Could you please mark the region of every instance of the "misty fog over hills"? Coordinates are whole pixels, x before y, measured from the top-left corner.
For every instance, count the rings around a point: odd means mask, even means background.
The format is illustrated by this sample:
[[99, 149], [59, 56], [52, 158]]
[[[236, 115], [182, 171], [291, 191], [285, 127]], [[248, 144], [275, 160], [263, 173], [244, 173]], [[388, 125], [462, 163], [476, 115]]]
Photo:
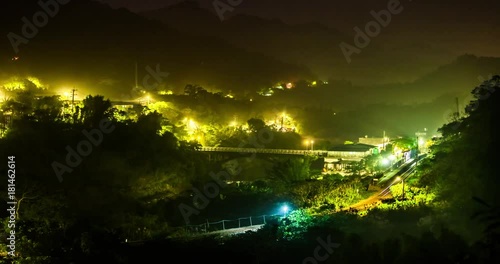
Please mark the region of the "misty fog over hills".
[[[21, 44], [19, 55], [20, 59], [14, 69], [10, 60], [15, 54], [8, 40], [2, 42], [2, 70], [7, 71], [19, 71], [28, 72], [61, 85], [68, 85], [69, 80], [90, 86], [109, 96], [119, 96], [134, 87], [135, 61], [139, 66], [139, 82], [148, 74], [147, 67], [155, 69], [158, 64], [162, 71], [169, 73], [168, 88], [181, 91], [187, 83], [196, 83], [210, 89], [227, 91], [232, 89], [235, 93], [255, 90], [281, 80], [294, 78], [310, 79], [312, 75], [308, 69], [275, 60], [266, 56], [245, 51], [216, 38], [191, 36], [166, 27], [160, 23], [148, 20], [126, 10], [114, 10], [105, 5], [90, 1], [70, 2], [46, 27], [42, 28], [37, 36], [26, 45]], [[38, 11], [38, 4], [26, 1], [9, 2], [2, 15], [3, 25], [1, 34], [6, 35], [10, 32], [20, 32], [22, 27], [21, 16]], [[95, 85], [101, 83], [112, 85]], [[91, 20], [88, 14], [92, 14]]]
[[7, 0], [0, 9], [0, 150], [2, 183], [0, 193], [6, 209], [0, 212], [0, 263], [56, 264], [117, 263], [226, 263], [251, 264], [298, 263], [459, 263], [463, 264], [500, 263], [499, 125], [500, 115], [500, 1], [494, 0], [105, 0]]
[[[153, 83], [157, 88], [183, 95], [186, 84], [199, 85], [212, 92], [230, 93], [240, 98], [255, 98], [277, 109], [310, 108], [327, 109], [323, 119], [302, 112], [304, 122], [308, 122], [308, 133], [317, 137], [341, 140], [345, 137], [356, 137], [365, 134], [379, 134], [382, 129], [398, 134], [408, 133], [426, 126], [434, 132], [456, 106], [456, 98], [464, 106], [470, 98], [470, 89], [500, 70], [500, 58], [469, 55], [456, 56], [451, 59], [440, 51], [422, 44], [401, 45], [398, 49], [388, 49], [383, 33], [359, 54], [352, 54], [352, 63], [347, 63], [339, 47], [339, 43], [353, 39], [351, 35], [319, 23], [287, 24], [277, 19], [270, 19], [244, 14], [236, 14], [223, 21], [212, 11], [191, 0], [160, 9], [137, 14], [123, 8], [117, 10], [92, 0], [68, 3], [29, 43], [19, 45], [19, 54], [15, 53], [9, 41], [2, 41], [0, 71], [4, 74], [34, 75], [56, 91], [76, 86], [81, 94], [102, 94], [114, 100], [131, 100], [131, 89], [136, 85], [135, 67], [137, 63], [137, 84], [143, 87], [145, 78], [155, 69], [164, 75]], [[27, 1], [9, 2], [2, 16], [2, 34], [21, 31], [23, 23], [20, 18], [39, 11], [38, 4]], [[276, 94], [268, 98], [260, 96], [257, 92], [288, 82], [296, 83], [297, 88]], [[323, 83], [315, 87], [299, 86], [300, 81]], [[337, 120], [329, 118], [332, 111], [346, 114], [337, 116]], [[18, 61], [11, 61], [12, 56], [20, 56]], [[382, 126], [385, 119], [394, 121]], [[414, 54], [413, 59], [408, 59], [409, 52]], [[269, 111], [264, 106], [259, 112]], [[398, 128], [391, 125], [398, 122]]]
[[[371, 38], [369, 45], [358, 54], [352, 54], [352, 63], [348, 64], [338, 44], [343, 42], [353, 45], [355, 34], [353, 28], [358, 27], [364, 30], [368, 23], [375, 20], [370, 11], [379, 12], [385, 9], [388, 1], [372, 1], [360, 0], [345, 2], [319, 1], [304, 4], [299, 2], [274, 1], [270, 4], [263, 1], [244, 2], [233, 11], [224, 13], [224, 20], [220, 21], [210, 1], [186, 1], [156, 10], [140, 12], [145, 16], [156, 19], [174, 28], [195, 34], [219, 36], [228, 41], [250, 50], [274, 56], [282, 60], [307, 65], [321, 78], [348, 79], [357, 84], [400, 82], [412, 81], [442, 65], [450, 63], [458, 56], [469, 53], [481, 56], [500, 56], [500, 52], [494, 43], [500, 33], [496, 30], [492, 30], [491, 24], [500, 26], [493, 10], [499, 4], [490, 0], [475, 1], [472, 8], [466, 3], [446, 0], [438, 2], [425, 0], [409, 3], [402, 1], [402, 13], [391, 16], [389, 24], [381, 29], [379, 34]], [[315, 15], [318, 11], [329, 15]], [[427, 15], [422, 19], [422, 12]]]

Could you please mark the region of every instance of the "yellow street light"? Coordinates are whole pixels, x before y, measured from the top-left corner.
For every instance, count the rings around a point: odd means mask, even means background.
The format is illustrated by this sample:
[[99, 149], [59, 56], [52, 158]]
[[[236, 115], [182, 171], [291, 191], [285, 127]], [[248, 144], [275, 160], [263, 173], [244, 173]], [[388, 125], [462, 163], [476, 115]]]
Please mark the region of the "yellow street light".
[[190, 119], [189, 119], [188, 123], [188, 127], [192, 130], [196, 130], [198, 125], [197, 124], [194, 120]]
[[308, 146], [311, 145], [311, 150], [313, 150], [313, 148], [314, 140], [305, 140], [304, 143], [304, 145]]

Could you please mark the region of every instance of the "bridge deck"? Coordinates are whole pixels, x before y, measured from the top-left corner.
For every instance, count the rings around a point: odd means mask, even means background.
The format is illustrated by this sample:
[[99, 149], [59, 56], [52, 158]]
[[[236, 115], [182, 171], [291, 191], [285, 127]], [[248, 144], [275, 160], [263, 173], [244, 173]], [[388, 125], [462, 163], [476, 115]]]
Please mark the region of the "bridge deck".
[[303, 155], [301, 156], [310, 155], [317, 156], [321, 157], [347, 160], [354, 161], [359, 161], [366, 155], [355, 152], [344, 152], [321, 150], [305, 150], [283, 149], [278, 149], [256, 148], [246, 148], [224, 147], [201, 147], [198, 151], [205, 152], [211, 152], [234, 153], [258, 153], [267, 154], [290, 155]]
[[199, 151], [206, 152], [219, 152], [242, 153], [257, 153], [276, 154], [299, 155], [326, 155], [329, 151], [319, 150], [304, 150], [282, 149], [277, 149], [255, 148], [244, 148], [224, 147], [202, 147]]

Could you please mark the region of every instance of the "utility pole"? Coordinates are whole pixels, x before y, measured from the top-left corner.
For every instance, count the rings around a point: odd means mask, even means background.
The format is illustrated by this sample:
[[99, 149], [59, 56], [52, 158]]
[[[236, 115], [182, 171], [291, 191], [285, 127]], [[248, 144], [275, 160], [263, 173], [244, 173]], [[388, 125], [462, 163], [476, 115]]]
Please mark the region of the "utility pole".
[[404, 180], [402, 177], [402, 198], [403, 202], [405, 199], [404, 184]]
[[459, 100], [457, 96], [456, 99], [456, 115], [458, 120], [460, 117], [459, 102]]
[[[421, 143], [420, 142], [422, 137], [423, 139], [423, 144], [425, 144], [425, 140], [427, 133], [425, 132], [420, 132], [420, 131], [415, 133], [417, 142], [416, 141], [417, 146], [416, 161], [416, 165], [415, 169], [417, 169], [420, 155], [420, 147]], [[427, 130], [426, 128], [425, 131]]]
[[420, 150], [420, 145], [419, 140], [420, 142], [419, 135], [417, 135], [417, 145], [416, 156], [415, 160], [416, 158], [415, 170], [417, 169], [418, 165], [418, 161]]
[[74, 113], [74, 101], [76, 93], [75, 93], [77, 90], [73, 88], [72, 91], [72, 110]]
[[136, 61], [135, 66], [135, 87], [137, 90], [138, 86], [138, 65]]
[[382, 147], [384, 151], [386, 150], [385, 143], [386, 137], [386, 133], [384, 129], [383, 134], [383, 147]]

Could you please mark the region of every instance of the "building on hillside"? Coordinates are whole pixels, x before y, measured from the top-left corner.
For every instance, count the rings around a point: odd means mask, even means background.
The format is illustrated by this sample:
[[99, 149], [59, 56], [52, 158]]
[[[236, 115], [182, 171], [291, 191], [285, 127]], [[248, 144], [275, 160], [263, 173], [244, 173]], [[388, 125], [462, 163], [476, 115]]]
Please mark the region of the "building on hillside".
[[378, 152], [378, 147], [374, 145], [359, 143], [354, 144], [347, 144], [334, 146], [328, 150], [328, 153], [324, 160], [324, 167], [325, 171], [342, 172], [349, 166], [356, 162], [360, 161], [364, 158], [370, 155], [374, 154]]
[[111, 101], [111, 105], [119, 110], [124, 110], [132, 108], [135, 106], [141, 106], [141, 104], [136, 102], [130, 101]]
[[380, 151], [384, 149], [390, 143], [390, 139], [386, 137], [377, 138], [363, 137], [361, 138], [359, 138], [358, 141], [360, 144], [364, 144], [376, 146]]

